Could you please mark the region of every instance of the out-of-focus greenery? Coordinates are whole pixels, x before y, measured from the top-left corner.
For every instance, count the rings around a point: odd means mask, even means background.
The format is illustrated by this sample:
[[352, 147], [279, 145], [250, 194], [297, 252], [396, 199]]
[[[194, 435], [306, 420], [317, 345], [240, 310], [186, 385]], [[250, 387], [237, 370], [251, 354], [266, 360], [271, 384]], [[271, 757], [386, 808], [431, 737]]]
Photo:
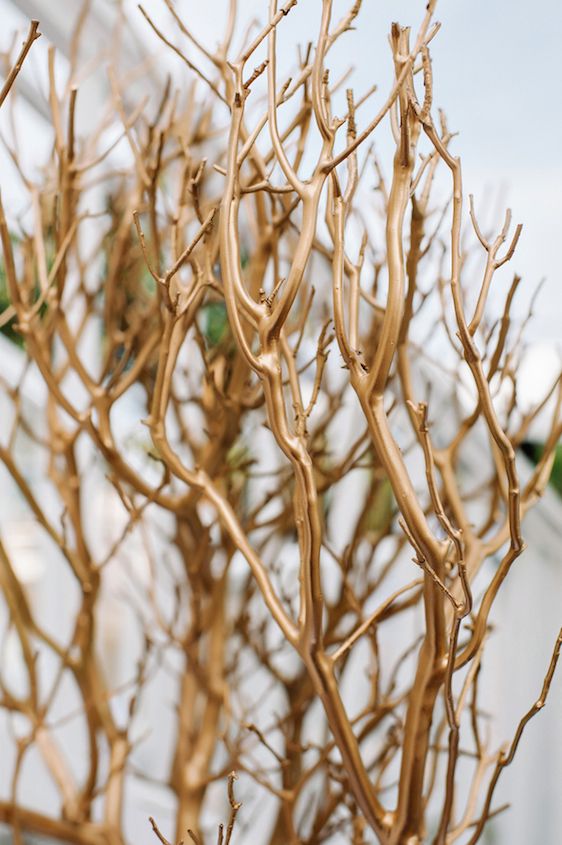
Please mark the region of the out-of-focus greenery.
[[[5, 310], [10, 307], [11, 303], [8, 291], [7, 279], [6, 274], [4, 256], [0, 257], [0, 314], [4, 313]], [[24, 343], [22, 335], [15, 330], [14, 325], [16, 321], [15, 316], [0, 328], [1, 333], [18, 346], [23, 347]], [[16, 246], [19, 240], [13, 235], [11, 235], [12, 244]]]
[[[4, 313], [5, 310], [11, 306], [11, 302], [8, 289], [4, 257], [0, 255], [0, 314]], [[17, 321], [15, 316], [0, 327], [0, 332], [12, 342], [20, 348], [24, 348], [25, 344], [23, 336], [19, 333], [15, 327]], [[53, 239], [48, 233], [45, 239], [45, 244], [47, 268], [47, 273], [49, 273], [54, 262], [55, 258], [55, 248]], [[21, 239], [16, 235], [12, 233], [10, 237], [15, 253], [21, 245]], [[34, 299], [38, 298], [40, 294], [38, 279], [35, 286]], [[39, 316], [43, 315], [47, 307], [46, 303], [43, 303], [39, 309]]]
[[[556, 448], [554, 463], [549, 481], [550, 485], [562, 496], [562, 444], [559, 444]], [[535, 463], [539, 462], [544, 450], [544, 444], [535, 442], [526, 442], [523, 446], [524, 453]]]
[[562, 445], [558, 445], [556, 451], [555, 459], [550, 481], [551, 483], [558, 491], [562, 496]]
[[202, 329], [207, 345], [211, 348], [219, 346], [225, 339], [229, 332], [228, 319], [225, 302], [208, 302], [203, 309], [203, 325]]

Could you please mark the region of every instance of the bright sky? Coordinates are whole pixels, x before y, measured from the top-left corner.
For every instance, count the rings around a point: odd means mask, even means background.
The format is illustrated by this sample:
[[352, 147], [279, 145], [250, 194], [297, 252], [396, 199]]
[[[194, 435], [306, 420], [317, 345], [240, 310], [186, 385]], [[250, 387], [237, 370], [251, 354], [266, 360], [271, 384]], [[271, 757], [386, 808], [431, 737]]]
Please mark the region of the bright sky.
[[[562, 77], [559, 53], [562, 36], [562, 3], [558, 0], [477, 0], [439, 0], [436, 15], [443, 27], [432, 45], [435, 81], [435, 104], [447, 112], [450, 127], [460, 133], [453, 150], [462, 156], [465, 192], [475, 194], [477, 208], [512, 206], [514, 221], [524, 223], [523, 234], [510, 270], [523, 274], [526, 283], [521, 296], [521, 307], [543, 276], [547, 281], [537, 305], [535, 322], [528, 327], [530, 340], [562, 342], [562, 271], [558, 248], [562, 242], [562, 113], [559, 102]], [[392, 19], [416, 27], [425, 9], [425, 0], [364, 0], [356, 31], [345, 35], [338, 52], [331, 53], [332, 80], [349, 64], [355, 65], [354, 87], [358, 95], [376, 82], [380, 92], [371, 107], [381, 102], [389, 87], [391, 67], [387, 36]], [[279, 29], [279, 79], [284, 80], [295, 55], [296, 44], [312, 39], [319, 26], [321, 0], [300, 0]], [[212, 48], [222, 35], [228, 0], [175, 0], [176, 8], [193, 31]], [[177, 43], [184, 44], [161, 0], [143, 0], [147, 10]], [[122, 0], [130, 9], [129, 17], [148, 46], [158, 52], [161, 48], [136, 7], [136, 0]], [[267, 19], [269, 0], [239, 0], [240, 19], [245, 23], [253, 18]], [[338, 19], [353, 0], [334, 0], [334, 19]], [[389, 128], [382, 127], [376, 142], [384, 157]], [[64, 0], [55, 0], [52, 5], [44, 3], [50, 14], [59, 17]], [[105, 0], [95, 0], [94, 7], [102, 17]], [[360, 125], [369, 119], [369, 107], [358, 116]], [[180, 63], [169, 53], [165, 56], [180, 70]], [[7, 13], [13, 4], [1, 0]], [[79, 0], [73, 0], [72, 10], [79, 9]], [[20, 0], [22, 9], [30, 1]]]
[[[526, 286], [521, 299], [526, 298], [543, 276], [547, 280], [528, 334], [535, 340], [562, 340], [562, 269], [558, 251], [562, 242], [562, 113], [559, 102], [562, 74], [559, 55], [562, 32], [562, 4], [557, 0], [474, 0], [440, 0], [435, 16], [443, 25], [433, 44], [436, 104], [447, 112], [450, 127], [460, 133], [454, 152], [462, 156], [465, 190], [485, 204], [493, 190], [492, 199], [511, 206], [515, 222], [522, 221], [525, 228], [511, 269], [524, 275]], [[387, 34], [392, 20], [416, 26], [426, 6], [422, 0], [364, 0], [356, 32], [347, 34], [334, 64], [352, 63], [356, 66], [355, 87], [358, 92], [378, 82], [382, 97], [388, 85], [390, 67]], [[227, 0], [177, 0], [176, 6], [192, 29], [200, 33], [210, 47], [220, 38]], [[318, 28], [321, 0], [301, 0], [284, 22], [280, 38], [281, 59], [292, 60], [295, 42], [305, 42]], [[241, 17], [247, 20], [252, 16], [267, 17], [268, 0], [240, 0]], [[154, 15], [162, 4], [158, 0], [148, 0], [146, 6]], [[336, 2], [336, 19], [351, 1]]]

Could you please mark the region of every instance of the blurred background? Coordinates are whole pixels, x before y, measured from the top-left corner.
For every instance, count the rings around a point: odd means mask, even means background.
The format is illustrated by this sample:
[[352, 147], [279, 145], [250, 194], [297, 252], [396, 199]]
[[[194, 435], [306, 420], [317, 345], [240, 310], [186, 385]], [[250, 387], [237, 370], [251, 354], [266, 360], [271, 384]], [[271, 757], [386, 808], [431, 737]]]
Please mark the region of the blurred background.
[[[451, 130], [460, 133], [453, 150], [462, 156], [465, 192], [474, 194], [476, 206], [492, 220], [499, 220], [507, 204], [525, 227], [511, 269], [526, 279], [517, 307], [523, 315], [538, 284], [544, 281], [528, 327], [528, 348], [523, 358], [519, 399], [530, 408], [560, 369], [562, 341], [562, 273], [560, 255], [562, 237], [562, 113], [560, 109], [562, 6], [557, 0], [537, 0], [531, 5], [523, 0], [458, 0], [438, 4], [436, 17], [443, 24], [433, 46], [437, 106], [445, 109]], [[537, 695], [562, 615], [562, 484], [559, 462], [546, 497], [526, 520], [524, 532], [529, 548], [509, 578], [492, 618], [496, 628], [483, 673], [486, 707], [496, 715], [493, 726], [495, 740], [510, 739], [518, 720]], [[562, 679], [558, 674], [546, 710], [530, 724], [513, 766], [506, 770], [498, 792], [498, 803], [513, 802], [513, 808], [492, 823], [484, 841], [504, 845], [558, 845], [562, 840]], [[57, 72], [65, 81], [72, 33], [83, 4], [75, 0], [0, 0], [3, 23], [0, 48], [7, 51], [14, 32], [20, 42], [31, 18], [38, 18], [42, 35], [17, 81], [18, 101], [12, 113], [3, 112], [0, 121], [1, 136], [11, 140], [17, 130], [19, 156], [31, 175], [48, 156], [52, 143], [46, 95], [47, 50], [50, 43], [58, 49]], [[167, 73], [181, 86], [184, 67], [156, 38], [134, 3], [93, 0], [89, 5], [77, 121], [84, 131], [108, 98], [107, 49], [120, 7], [125, 10], [126, 23], [119, 60], [126, 69], [148, 60], [150, 84], [146, 94], [155, 98]], [[362, 92], [376, 82], [382, 93], [388, 89], [391, 65], [387, 40], [391, 20], [416, 27], [425, 10], [422, 0], [365, 0], [353, 38], [343, 39], [330, 61], [335, 78], [351, 64], [354, 89]], [[18, 557], [22, 581], [57, 613], [56, 597], [49, 583], [49, 568], [33, 529], [5, 503], [0, 504], [2, 529], [13, 554]], [[314, 38], [319, 24], [320, 0], [301, 0], [284, 25], [279, 38], [279, 76], [294, 62], [297, 45]], [[225, 0], [178, 0], [174, 6], [206, 45], [217, 43], [227, 14]], [[130, 802], [130, 841], [152, 841], [144, 810], [166, 814], [166, 799], [156, 801], [145, 784]], [[25, 195], [5, 144], [0, 145], [0, 183], [5, 205], [24, 213]], [[145, 8], [164, 31], [177, 38], [177, 32], [162, 1], [146, 0]], [[266, 19], [266, 0], [240, 0], [240, 20]], [[5, 333], [0, 347], [4, 371], [17, 373], [19, 355]], [[48, 787], [30, 773], [28, 804], [48, 802]], [[526, 452], [531, 461], [545, 432], [540, 418], [529, 436]], [[375, 140], [381, 160], [391, 160], [391, 133], [381, 132]], [[108, 613], [107, 639], [121, 640], [122, 634]], [[30, 477], [35, 473], [32, 454], [24, 457]], [[2, 660], [17, 662], [8, 645]], [[128, 664], [127, 652], [115, 653], [115, 660]], [[0, 790], [6, 788], [0, 755]], [[31, 387], [29, 402], [40, 401]], [[336, 12], [348, 4], [336, 3]]]

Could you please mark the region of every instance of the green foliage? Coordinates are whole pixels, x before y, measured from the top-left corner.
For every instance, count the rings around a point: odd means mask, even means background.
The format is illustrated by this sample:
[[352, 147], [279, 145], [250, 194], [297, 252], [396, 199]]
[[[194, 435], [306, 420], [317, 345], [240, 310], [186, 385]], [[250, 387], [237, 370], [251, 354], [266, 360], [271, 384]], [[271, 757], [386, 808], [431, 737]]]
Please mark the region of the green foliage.
[[[3, 314], [6, 309], [10, 307], [11, 301], [9, 296], [4, 257], [0, 257], [0, 314]], [[17, 319], [14, 317], [0, 328], [2, 334], [19, 347], [23, 348], [24, 344], [23, 338], [14, 327]], [[18, 246], [19, 239], [15, 236], [11, 234], [11, 241], [14, 246]]]
[[562, 445], [558, 445], [556, 449], [555, 458], [551, 476], [550, 482], [562, 496]]
[[203, 321], [202, 332], [208, 347], [213, 348], [218, 346], [223, 343], [229, 333], [228, 317], [225, 302], [208, 302], [203, 309]]
[[[10, 295], [9, 295], [4, 256], [0, 256], [0, 315], [12, 305]], [[0, 332], [12, 342], [20, 348], [24, 348], [25, 342], [23, 337], [16, 328], [17, 320], [15, 316], [0, 327]], [[53, 237], [47, 233], [45, 240], [47, 271], [49, 274], [54, 262], [56, 252]], [[10, 237], [15, 252], [21, 249], [22, 241], [18, 236], [12, 233]], [[40, 295], [40, 289], [38, 279], [36, 275], [34, 294], [34, 299], [37, 300]], [[48, 307], [44, 302], [39, 309], [39, 314], [41, 318]]]
[[[562, 496], [562, 444], [558, 444], [555, 451], [555, 458], [549, 482], [549, 484]], [[523, 447], [524, 453], [536, 464], [540, 459], [544, 451], [544, 444], [536, 442], [526, 442]]]
[[390, 482], [385, 478], [378, 482], [375, 482], [369, 499], [369, 505], [364, 516], [364, 529], [367, 534], [374, 539], [377, 539], [386, 532], [396, 510], [393, 492]]

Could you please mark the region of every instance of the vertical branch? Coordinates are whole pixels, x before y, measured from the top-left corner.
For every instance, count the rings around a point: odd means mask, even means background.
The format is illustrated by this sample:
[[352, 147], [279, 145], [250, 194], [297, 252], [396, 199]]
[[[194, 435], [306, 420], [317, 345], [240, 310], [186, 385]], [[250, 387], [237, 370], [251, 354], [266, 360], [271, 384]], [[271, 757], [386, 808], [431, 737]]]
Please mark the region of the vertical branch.
[[41, 35], [38, 29], [39, 25], [39, 21], [33, 19], [30, 24], [29, 30], [16, 61], [10, 70], [0, 91], [0, 107], [2, 106], [16, 79], [31, 48], [33, 44]]

